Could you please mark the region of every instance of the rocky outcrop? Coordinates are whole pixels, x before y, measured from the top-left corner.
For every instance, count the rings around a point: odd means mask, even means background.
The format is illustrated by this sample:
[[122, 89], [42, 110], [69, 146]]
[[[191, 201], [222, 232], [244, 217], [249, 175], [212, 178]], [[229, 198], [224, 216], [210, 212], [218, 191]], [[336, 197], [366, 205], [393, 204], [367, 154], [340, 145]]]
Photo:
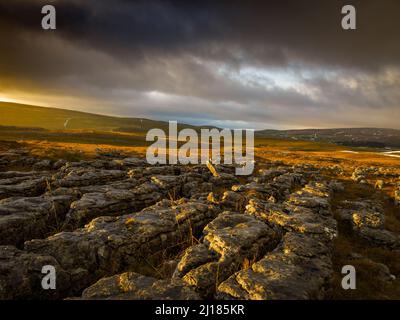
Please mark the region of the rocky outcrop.
[[36, 175], [24, 175], [20, 176], [9, 177], [4, 179], [0, 179], [0, 199], [17, 196], [36, 196], [40, 195], [44, 193], [48, 185], [49, 177], [39, 177]]
[[250, 201], [246, 208], [246, 213], [264, 221], [269, 224], [280, 226], [284, 230], [313, 235], [317, 235], [322, 239], [326, 239], [328, 242], [337, 236], [337, 225], [335, 219], [332, 217], [328, 200], [333, 189], [328, 185], [323, 183], [314, 182], [307, 185], [301, 190], [290, 195], [285, 203], [277, 204], [255, 199]]
[[204, 230], [204, 238], [202, 243], [187, 249], [179, 263], [174, 275], [176, 277], [182, 278], [184, 282], [191, 286], [204, 297], [209, 298], [215, 291], [216, 286], [232, 274], [241, 268], [245, 262], [260, 258], [265, 252], [274, 248], [280, 239], [278, 230], [274, 229], [252, 217], [246, 215], [228, 212], [224, 212], [206, 226]]
[[37, 197], [17, 197], [0, 200], [0, 245], [11, 244], [21, 246], [24, 241], [36, 238], [41, 238], [56, 230], [61, 227], [61, 224], [65, 217], [74, 198], [71, 196], [49, 196], [46, 195]]
[[270, 253], [247, 269], [239, 271], [233, 275], [227, 280], [221, 283], [218, 288], [217, 298], [226, 299], [249, 299], [253, 300], [290, 299], [323, 299], [325, 291], [329, 288], [329, 282], [333, 271], [330, 258], [330, 250], [325, 244], [305, 235], [292, 232], [285, 234], [282, 244], [277, 249]]
[[[82, 187], [78, 188], [79, 192], [84, 194], [80, 199], [71, 204], [71, 208], [67, 215], [66, 221], [64, 225], [64, 230], [68, 230], [80, 227], [94, 218], [101, 216], [106, 216], [121, 215], [138, 211], [154, 204], [162, 199], [176, 199], [182, 196], [186, 196], [190, 197], [200, 192], [212, 190], [212, 185], [205, 182], [200, 178], [185, 174], [180, 176], [168, 175], [158, 175], [141, 178], [139, 181], [132, 179], [121, 185], [116, 182], [108, 185], [104, 185], [89, 187]], [[138, 181], [134, 188], [132, 181]]]
[[[359, 246], [378, 247], [380, 251], [397, 254], [400, 248], [396, 225], [390, 225], [390, 231], [384, 228], [393, 217], [385, 217], [385, 211], [394, 211], [393, 200], [400, 202], [398, 168], [362, 167], [354, 169], [353, 178], [364, 185], [345, 180], [344, 184], [330, 179], [352, 173], [345, 166], [301, 163], [293, 166], [286, 165], [281, 161], [258, 161], [255, 174], [248, 177], [235, 177], [235, 166], [229, 165], [176, 165], [150, 166], [143, 160], [112, 149], [100, 149], [95, 159], [74, 162], [37, 159], [24, 150], [0, 151], [0, 298], [9, 299], [189, 299], [323, 299], [332, 287], [334, 240], [338, 236], [337, 218], [345, 235]], [[396, 279], [386, 265], [375, 261], [375, 257], [347, 257], [349, 264], [368, 265], [384, 285]], [[41, 285], [44, 275], [41, 271], [44, 265], [54, 266], [57, 273], [57, 290], [44, 290]], [[352, 197], [364, 192], [374, 193], [356, 201], [342, 201], [349, 185], [357, 190]]]
[[[56, 299], [61, 297], [60, 292], [68, 291], [72, 280], [69, 275], [61, 268], [56, 259], [52, 256], [28, 253], [20, 250], [12, 246], [0, 246], [0, 300], [25, 299]], [[43, 277], [46, 275], [42, 273], [42, 268], [47, 265], [54, 266], [57, 275], [56, 282], [57, 290], [44, 290], [41, 284]]]
[[[86, 193], [78, 200], [72, 203], [70, 210], [67, 215], [64, 227], [66, 229], [71, 229], [82, 226], [94, 218], [101, 216], [123, 215], [132, 212], [138, 211], [157, 202], [167, 195], [166, 189], [163, 189], [154, 183], [146, 182], [132, 189], [124, 190], [111, 187], [103, 188], [102, 192], [92, 192]], [[171, 193], [175, 190], [173, 186], [171, 186]]]
[[196, 300], [200, 298], [193, 290], [180, 280], [161, 280], [154, 278], [145, 276], [132, 272], [125, 273], [101, 279], [96, 283], [83, 291], [82, 298], [80, 299], [89, 300], [166, 300]]
[[139, 271], [145, 266], [152, 263], [156, 264], [166, 252], [172, 252], [180, 249], [192, 241], [191, 236], [195, 234], [206, 224], [217, 215], [218, 211], [215, 207], [207, 203], [195, 202], [183, 199], [176, 203], [165, 200], [160, 202], [137, 213], [115, 217], [102, 217], [94, 219], [85, 228], [76, 230], [72, 232], [62, 232], [43, 240], [33, 240], [25, 243], [25, 250], [31, 253], [54, 256], [67, 273], [76, 275], [76, 290], [82, 289], [102, 277], [114, 274], [126, 270]]
[[385, 247], [391, 249], [400, 249], [400, 236], [390, 231], [386, 230], [384, 225], [385, 217], [382, 206], [371, 201], [346, 201], [342, 203], [344, 207], [339, 214], [341, 220], [354, 232], [354, 234], [372, 246]]
[[232, 186], [232, 191], [244, 193], [244, 195], [248, 194], [249, 195], [248, 199], [256, 198], [261, 199], [266, 199], [273, 198], [277, 200], [284, 200], [287, 196], [295, 186], [300, 185], [305, 182], [303, 176], [298, 173], [285, 172], [285, 173], [275, 176], [271, 181], [263, 183], [253, 182], [255, 181], [242, 185], [236, 185]]
[[336, 222], [331, 215], [330, 206], [328, 200], [333, 189], [326, 183], [315, 182], [307, 185], [301, 190], [290, 195], [288, 200], [280, 206], [276, 205], [268, 205], [250, 203], [246, 209], [246, 213], [259, 219], [272, 226], [278, 226], [286, 232], [279, 246], [273, 251], [268, 253], [262, 258], [245, 269], [238, 271], [218, 286], [216, 297], [224, 299], [322, 299], [329, 288], [331, 276], [333, 272], [331, 257], [333, 250], [332, 241], [337, 234]]
[[121, 170], [108, 170], [100, 169], [86, 168], [62, 167], [58, 173], [53, 176], [52, 181], [52, 188], [63, 187], [71, 187], [88, 186], [102, 183], [106, 183], [117, 180], [122, 179], [126, 176], [126, 172]]

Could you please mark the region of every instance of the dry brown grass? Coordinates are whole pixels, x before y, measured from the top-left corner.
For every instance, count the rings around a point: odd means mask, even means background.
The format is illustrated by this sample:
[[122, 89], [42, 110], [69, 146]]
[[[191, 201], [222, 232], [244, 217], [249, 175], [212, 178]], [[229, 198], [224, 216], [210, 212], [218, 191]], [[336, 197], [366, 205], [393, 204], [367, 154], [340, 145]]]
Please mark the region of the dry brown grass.
[[61, 159], [65, 159], [67, 160], [71, 158], [84, 159], [95, 157], [97, 153], [96, 149], [100, 149], [104, 151], [117, 151], [133, 155], [145, 155], [146, 147], [138, 147], [134, 146], [130, 147], [124, 146], [116, 146], [105, 144], [95, 144], [75, 143], [59, 142], [37, 141], [24, 141], [23, 143], [30, 151], [36, 157], [56, 160]]
[[[334, 274], [332, 282], [333, 289], [329, 297], [332, 299], [400, 299], [400, 252], [378, 247], [372, 247], [354, 237], [351, 231], [349, 230], [339, 220], [339, 237], [335, 239], [333, 260]], [[350, 181], [343, 181], [345, 187], [344, 191], [337, 194], [331, 202], [332, 208], [335, 215], [343, 200], [360, 200], [364, 199], [373, 200], [377, 202], [383, 203], [384, 207], [387, 229], [396, 232], [400, 232], [400, 222], [398, 209], [387, 198], [384, 192], [374, 190], [373, 187], [354, 183]], [[340, 270], [343, 266], [348, 264], [352, 265], [356, 268], [357, 290], [344, 290], [341, 286], [342, 275]], [[390, 282], [383, 282], [377, 280], [378, 269], [376, 263], [382, 263], [388, 266], [391, 273], [397, 276], [397, 280]], [[350, 255], [354, 253], [360, 254], [363, 258], [353, 259]]]

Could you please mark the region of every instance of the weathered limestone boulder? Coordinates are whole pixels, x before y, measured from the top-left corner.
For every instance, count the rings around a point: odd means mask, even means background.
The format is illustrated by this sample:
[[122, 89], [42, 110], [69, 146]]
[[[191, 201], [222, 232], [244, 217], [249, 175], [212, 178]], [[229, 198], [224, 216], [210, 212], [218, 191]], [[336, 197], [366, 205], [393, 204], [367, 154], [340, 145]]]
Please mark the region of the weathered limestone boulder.
[[[179, 187], [180, 188], [183, 182], [183, 178], [181, 176], [167, 175], [156, 175], [151, 177], [151, 181], [154, 185], [158, 186], [163, 189], [167, 189], [171, 190], [177, 187]], [[177, 191], [180, 192], [180, 190]]]
[[49, 160], [45, 159], [47, 160], [42, 160], [38, 162], [37, 162], [33, 165], [33, 169], [36, 170], [51, 170], [53, 165], [51, 160]]
[[239, 271], [220, 284], [217, 291], [216, 297], [222, 299], [243, 299], [260, 300], [283, 299], [321, 299], [329, 286], [330, 280], [333, 272], [330, 256], [330, 249], [323, 243], [311, 237], [297, 233], [289, 232], [284, 237], [282, 244], [276, 249], [254, 264], [250, 268]]
[[265, 183], [258, 183], [254, 181], [247, 183], [248, 184], [234, 185], [232, 186], [231, 190], [235, 192], [239, 192], [249, 199], [257, 198], [260, 199], [274, 199], [274, 201], [281, 200], [285, 199], [287, 196], [296, 185], [301, 185], [303, 181], [302, 175], [288, 172], [281, 175], [277, 176], [270, 181]]
[[[78, 200], [71, 204], [71, 208], [67, 215], [66, 221], [64, 227], [71, 230], [71, 227], [78, 227], [88, 222], [92, 219], [101, 216], [123, 215], [132, 212], [138, 211], [159, 201], [166, 196], [168, 191], [173, 192], [176, 196], [180, 192], [175, 190], [173, 185], [169, 190], [168, 185], [162, 185], [159, 179], [152, 182], [146, 182], [132, 189], [128, 190], [119, 189], [108, 186], [99, 192], [86, 193]], [[177, 182], [175, 187], [178, 187]]]
[[271, 225], [275, 225], [284, 229], [282, 230], [303, 233], [316, 236], [322, 241], [329, 243], [337, 236], [337, 224], [331, 213], [328, 200], [331, 195], [332, 190], [332, 186], [326, 183], [315, 182], [311, 182], [302, 189], [289, 195], [288, 200], [283, 203], [275, 203], [268, 201], [257, 199], [251, 199], [246, 207], [245, 213], [253, 216]]
[[83, 187], [76, 187], [82, 195], [83, 194], [81, 198], [73, 203], [67, 217], [64, 227], [68, 229], [79, 227], [90, 221], [92, 219], [101, 216], [121, 215], [137, 211], [154, 204], [164, 198], [174, 199], [179, 198], [186, 180], [186, 176], [173, 176], [157, 175], [149, 177], [150, 179], [145, 178], [138, 180], [130, 179], [119, 182], [115, 182], [105, 185], [99, 185]]
[[234, 211], [240, 211], [244, 207], [246, 202], [246, 198], [242, 193], [230, 191], [225, 191], [221, 199], [220, 204], [223, 208]]
[[25, 153], [20, 149], [16, 149], [10, 148], [6, 151], [4, 151], [0, 152], [0, 158], [8, 160], [16, 159], [22, 155], [22, 154], [26, 154], [26, 151]]
[[208, 249], [208, 247], [202, 243], [194, 245], [186, 249], [175, 270], [173, 277], [182, 277], [191, 270], [197, 267], [212, 261], [217, 261], [219, 257], [217, 253]]
[[317, 183], [307, 185], [301, 190], [290, 195], [290, 196], [287, 202], [292, 205], [310, 208], [320, 214], [330, 215], [330, 206], [328, 201], [329, 197], [330, 189], [325, 185]]
[[179, 279], [169, 280], [160, 280], [150, 277], [145, 276], [132, 272], [124, 273], [101, 279], [93, 285], [83, 291], [82, 298], [80, 299], [93, 300], [110, 300], [108, 299], [117, 300], [198, 300], [199, 296], [192, 289]]
[[191, 286], [204, 297], [209, 298], [214, 292], [217, 285], [222, 281], [241, 268], [243, 264], [251, 260], [259, 258], [266, 252], [273, 249], [279, 241], [280, 237], [279, 231], [270, 227], [264, 223], [250, 216], [228, 212], [224, 212], [206, 226], [204, 230], [205, 235], [202, 243], [189, 248], [185, 252], [174, 274], [175, 277], [181, 277], [185, 283]]
[[237, 177], [232, 174], [226, 173], [221, 173], [217, 176], [214, 176], [209, 180], [213, 185], [221, 187], [225, 186], [226, 187], [230, 186], [235, 183], [238, 183], [239, 181]]
[[213, 184], [209, 182], [203, 182], [203, 180], [197, 180], [192, 179], [189, 177], [185, 177], [185, 181], [183, 185], [181, 190], [181, 194], [183, 197], [190, 198], [197, 198], [202, 194], [207, 193], [207, 194], [213, 190]]
[[274, 250], [268, 253], [260, 260], [237, 272], [221, 283], [218, 287], [216, 297], [224, 299], [322, 299], [329, 288], [331, 276], [333, 272], [331, 257], [333, 249], [332, 241], [337, 235], [336, 221], [333, 219], [328, 200], [334, 188], [325, 182], [311, 182], [299, 191], [291, 194], [285, 203], [274, 203], [257, 199], [250, 200], [245, 213], [258, 219], [272, 226], [279, 226], [286, 233], [280, 245]]
[[245, 211], [243, 211], [247, 214], [252, 215], [266, 222], [268, 222], [268, 217], [271, 213], [271, 211], [276, 210], [280, 210], [284, 212], [285, 213], [289, 213], [285, 207], [283, 203], [277, 203], [273, 201], [266, 200], [255, 198], [250, 198], [248, 202], [245, 207]]
[[278, 232], [269, 226], [249, 216], [228, 212], [224, 212], [206, 226], [203, 231], [205, 236], [203, 242], [211, 250], [218, 253], [221, 261], [242, 254], [244, 250], [246, 256], [253, 254], [256, 255], [274, 246], [273, 244], [280, 236]]
[[126, 176], [126, 172], [121, 170], [110, 170], [87, 168], [79, 168], [69, 167], [64, 170], [60, 170], [60, 172], [54, 175], [53, 178], [52, 186], [56, 188], [60, 187], [88, 186], [102, 183], [106, 183], [112, 181], [122, 179]]
[[340, 211], [339, 216], [342, 221], [346, 223], [349, 228], [360, 238], [364, 240], [371, 245], [376, 246], [381, 246], [393, 249], [400, 249], [400, 236], [390, 231], [386, 230], [384, 226], [385, 216], [382, 206], [372, 201], [346, 201], [342, 203], [345, 208]]
[[82, 160], [74, 162], [66, 162], [64, 166], [63, 166], [59, 169], [59, 173], [64, 174], [68, 174], [69, 172], [74, 171], [78, 169], [88, 169], [109, 170], [119, 170], [121, 166], [117, 163], [109, 159], [95, 159], [93, 160]]
[[131, 179], [127, 178], [129, 179], [124, 179], [117, 181], [113, 181], [106, 184], [103, 184], [90, 186], [74, 187], [78, 190], [83, 194], [88, 193], [97, 193], [95, 192], [104, 193], [113, 190], [129, 190], [134, 188], [142, 184], [145, 181]]
[[72, 196], [41, 196], [37, 197], [29, 197], [23, 198], [19, 197], [0, 200], [0, 245], [9, 244], [20, 246], [24, 241], [36, 238], [40, 238], [46, 236], [49, 232], [58, 229], [63, 221], [71, 203], [74, 200]]
[[277, 187], [279, 188], [290, 189], [296, 185], [300, 185], [304, 183], [303, 175], [299, 173], [291, 173], [289, 172], [278, 176], [273, 179], [273, 184]]
[[[20, 177], [29, 179], [30, 178], [34, 176], [38, 176], [40, 174], [44, 174], [34, 171], [29, 171], [25, 172], [17, 171], [3, 171], [5, 172], [0, 172], [0, 179], [7, 179], [16, 178]], [[0, 184], [8, 184], [3, 182]]]
[[140, 272], [141, 268], [151, 263], [158, 264], [166, 252], [172, 252], [180, 249], [192, 241], [191, 236], [200, 230], [212, 219], [217, 215], [218, 209], [206, 202], [192, 201], [183, 199], [175, 203], [166, 199], [137, 213], [114, 217], [100, 217], [93, 220], [84, 228], [69, 232], [62, 232], [42, 240], [34, 240], [25, 242], [25, 248], [28, 252], [54, 256], [64, 269], [71, 274], [75, 274], [79, 284], [77, 290], [82, 289], [102, 277], [118, 273], [127, 270]]
[[53, 164], [52, 169], [57, 170], [58, 170], [67, 164], [67, 161], [63, 159], [60, 159], [56, 161]]
[[280, 226], [286, 231], [292, 231], [302, 233], [312, 234], [320, 237], [321, 241], [324, 239], [329, 242], [337, 236], [337, 224], [335, 218], [315, 213], [312, 209], [288, 204], [274, 205], [275, 204], [262, 205], [259, 200], [252, 200], [246, 207], [246, 213], [254, 216], [270, 224]]
[[[0, 299], [14, 300], [15, 299], [53, 299], [60, 298], [64, 292], [69, 290], [70, 282], [71, 278], [60, 266], [57, 261], [53, 257], [46, 255], [41, 255], [29, 253], [19, 250], [13, 246], [0, 246]], [[54, 267], [56, 272], [56, 290], [44, 290], [41, 284], [43, 278], [46, 274], [41, 273], [42, 269], [45, 265], [50, 265]]]
[[142, 167], [147, 165], [147, 162], [143, 159], [132, 157], [128, 157], [130, 158], [118, 159], [114, 159], [113, 162], [123, 170], [128, 170], [129, 168], [136, 167]]
[[266, 187], [266, 184], [259, 183], [253, 182], [249, 182], [251, 183], [237, 185], [233, 185], [231, 189], [235, 192], [250, 192], [265, 193], [269, 193]]
[[136, 211], [135, 203], [133, 199], [134, 195], [131, 191], [111, 190], [104, 193], [87, 193], [82, 196], [82, 198], [72, 203], [69, 211], [66, 217], [66, 220], [63, 229], [71, 229], [81, 226], [96, 217], [104, 215], [113, 215], [114, 212], [116, 215], [125, 214], [131, 211]]
[[53, 189], [49, 190], [46, 194], [51, 195], [73, 195], [77, 197], [77, 198], [81, 198], [84, 194], [89, 193], [105, 193], [114, 190], [129, 190], [134, 188], [140, 185], [146, 181], [136, 180], [128, 178], [129, 179], [124, 179], [117, 181], [112, 181], [108, 183], [104, 184], [86, 186], [72, 187], [60, 187]]
[[128, 174], [129, 177], [138, 179], [138, 178], [142, 177], [158, 175], [166, 175], [171, 176], [176, 175], [180, 175], [181, 171], [181, 168], [177, 166], [169, 166], [165, 165], [167, 166], [158, 166], [142, 167], [136, 168], [129, 170], [127, 174]]
[[[37, 178], [37, 174], [36, 177], [33, 175], [24, 175], [20, 176], [16, 175], [18, 176], [11, 176], [4, 178], [0, 178], [0, 186], [4, 186], [15, 185], [28, 180], [33, 180], [31, 179]], [[13, 174], [13, 172], [5, 172], [8, 173]]]
[[375, 211], [357, 211], [352, 213], [352, 221], [355, 227], [360, 228], [366, 227], [373, 228], [383, 228], [384, 226], [384, 213]]
[[23, 177], [17, 177], [5, 179], [0, 179], [0, 199], [17, 196], [37, 196], [45, 192], [48, 184], [48, 178], [44, 177], [27, 177], [21, 176]]

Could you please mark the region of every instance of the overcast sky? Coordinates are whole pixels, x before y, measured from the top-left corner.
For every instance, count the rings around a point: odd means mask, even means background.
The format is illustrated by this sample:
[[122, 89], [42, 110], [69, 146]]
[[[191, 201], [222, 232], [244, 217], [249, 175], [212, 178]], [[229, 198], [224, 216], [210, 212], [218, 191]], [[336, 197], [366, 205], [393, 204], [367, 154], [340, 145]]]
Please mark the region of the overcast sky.
[[[195, 124], [211, 124], [223, 127], [260, 128], [296, 128], [359, 127], [364, 126], [400, 128], [400, 0], [328, 1], [181, 1], [35, 0], [0, 0], [0, 100], [22, 102], [113, 115], [180, 121]], [[57, 10], [57, 31], [45, 31], [41, 29], [41, 7], [46, 4], [54, 4]], [[357, 30], [341, 30], [341, 6], [353, 3], [357, 11]]]

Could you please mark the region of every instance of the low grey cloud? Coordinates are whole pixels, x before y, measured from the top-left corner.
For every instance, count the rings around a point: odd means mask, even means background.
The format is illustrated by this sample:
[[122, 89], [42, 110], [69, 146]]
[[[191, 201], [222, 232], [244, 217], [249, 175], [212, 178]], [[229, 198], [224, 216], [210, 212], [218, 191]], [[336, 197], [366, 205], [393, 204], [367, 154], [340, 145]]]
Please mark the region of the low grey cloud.
[[[345, 31], [340, 27], [342, 1], [189, 1], [66, 1], [17, 0], [12, 2], [0, 2], [0, 36], [3, 40], [0, 44], [0, 95], [46, 105], [114, 115], [173, 120], [198, 124], [205, 123], [234, 127], [277, 128], [372, 126], [400, 128], [397, 120], [400, 116], [400, 44], [399, 40], [400, 21], [396, 16], [400, 8], [398, 1], [350, 1], [357, 9], [357, 30]], [[52, 2], [57, 8], [57, 31], [45, 31], [40, 28], [41, 6]]]

